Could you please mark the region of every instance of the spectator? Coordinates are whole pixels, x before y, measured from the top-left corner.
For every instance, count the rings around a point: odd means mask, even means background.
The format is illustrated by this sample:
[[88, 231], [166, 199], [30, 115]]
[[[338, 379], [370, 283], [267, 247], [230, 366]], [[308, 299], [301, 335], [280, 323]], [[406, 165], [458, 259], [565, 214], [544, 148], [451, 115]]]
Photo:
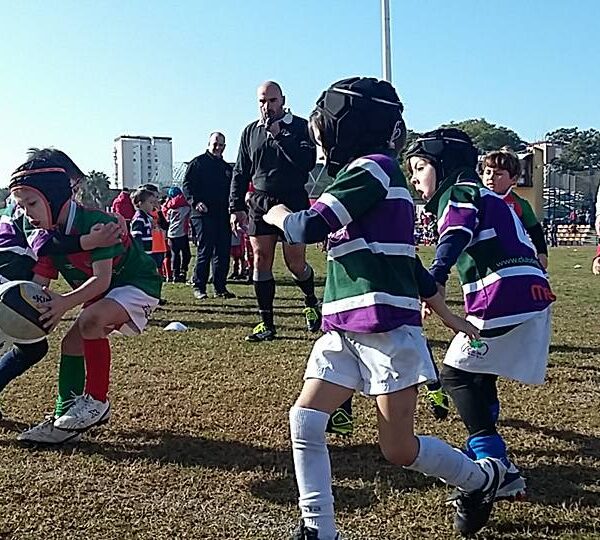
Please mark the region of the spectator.
[[569, 213], [568, 218], [569, 224], [577, 224], [578, 216], [577, 211], [578, 210], [574, 209]]
[[124, 187], [117, 197], [113, 201], [111, 207], [111, 211], [112, 213], [121, 215], [125, 220], [128, 227], [134, 215], [136, 210], [133, 203], [131, 199], [130, 193], [128, 188]]
[[191, 208], [181, 189], [177, 187], [170, 187], [168, 194], [168, 199], [164, 207], [168, 224], [167, 236], [171, 252], [173, 282], [177, 283], [185, 283], [187, 278], [187, 272], [191, 256], [189, 242], [190, 216]]
[[235, 298], [234, 294], [227, 290], [226, 283], [230, 255], [231, 233], [229, 222], [228, 200], [232, 173], [232, 167], [222, 158], [226, 144], [224, 135], [217, 131], [210, 135], [207, 152], [196, 157], [189, 163], [183, 183], [183, 191], [192, 208], [191, 213], [191, 221], [196, 239], [197, 255], [193, 278], [194, 296], [200, 300], [208, 298], [206, 290], [211, 260], [213, 261], [213, 282], [216, 298]]
[[558, 226], [555, 220], [551, 220], [550, 225], [550, 243], [551, 247], [557, 247], [558, 245]]
[[[599, 186], [596, 198], [595, 214], [596, 216], [595, 220], [595, 224], [596, 234], [600, 237], [600, 186]], [[592, 268], [592, 272], [596, 275], [600, 275], [600, 244], [597, 249], [596, 255], [593, 261]]]
[[[150, 191], [155, 194], [155, 202], [154, 207], [150, 213], [153, 219], [152, 242], [151, 255], [155, 262], [160, 275], [165, 278], [163, 263], [167, 251], [166, 236], [166, 232], [168, 228], [168, 224], [160, 208], [160, 191], [156, 185], [150, 183], [141, 186], [142, 189]], [[161, 300], [162, 304], [165, 301]]]

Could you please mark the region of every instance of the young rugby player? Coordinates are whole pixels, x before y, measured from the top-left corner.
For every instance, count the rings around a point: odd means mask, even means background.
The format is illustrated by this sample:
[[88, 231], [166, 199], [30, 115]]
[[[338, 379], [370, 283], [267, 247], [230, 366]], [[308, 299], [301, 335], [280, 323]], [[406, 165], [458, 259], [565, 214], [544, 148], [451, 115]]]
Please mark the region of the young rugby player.
[[467, 454], [477, 459], [492, 457], [501, 459], [509, 469], [495, 497], [509, 499], [525, 495], [525, 482], [518, 470], [509, 460], [505, 442], [496, 428], [499, 411], [496, 383], [499, 376], [516, 380], [526, 384], [543, 384], [545, 375], [550, 341], [550, 305], [555, 299], [534, 247], [522, 223], [501, 196], [484, 187], [475, 171], [478, 153], [467, 134], [455, 128], [446, 128], [421, 135], [406, 152], [413, 185], [427, 202], [425, 210], [437, 214], [439, 237], [435, 258], [430, 271], [443, 293], [451, 268], [456, 265], [464, 296], [467, 319], [480, 330], [481, 341], [474, 345], [461, 335], [455, 336], [446, 355], [441, 375], [444, 388], [451, 396], [469, 432], [466, 447]]
[[419, 296], [423, 297], [450, 327], [471, 337], [478, 336], [474, 327], [448, 310], [431, 277], [422, 267], [415, 253], [414, 236], [414, 206], [397, 158], [397, 152], [405, 137], [401, 102], [390, 83], [368, 78], [353, 78], [337, 82], [322, 94], [309, 122], [313, 136], [325, 153], [328, 173], [336, 179], [310, 209], [292, 213], [283, 205], [274, 206], [264, 217], [267, 222], [283, 230], [288, 242], [317, 243], [328, 237], [328, 267], [323, 309], [323, 335], [315, 344], [309, 359], [302, 392], [290, 412], [291, 438], [302, 519], [294, 539], [332, 540], [339, 537], [334, 519], [330, 464], [325, 437], [325, 430], [330, 414], [357, 390], [375, 398], [379, 423], [379, 443], [385, 457], [392, 463], [436, 477], [461, 488], [454, 525], [461, 533], [471, 534], [483, 527], [489, 518], [496, 489], [504, 477], [505, 468], [499, 460], [489, 458], [475, 461], [435, 437], [414, 435], [413, 427], [418, 385], [436, 378], [422, 332]]

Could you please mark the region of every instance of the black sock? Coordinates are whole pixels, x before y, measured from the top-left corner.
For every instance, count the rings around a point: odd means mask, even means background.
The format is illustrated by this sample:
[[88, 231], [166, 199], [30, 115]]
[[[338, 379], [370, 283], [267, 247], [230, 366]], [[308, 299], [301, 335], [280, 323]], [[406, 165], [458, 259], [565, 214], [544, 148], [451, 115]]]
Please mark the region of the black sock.
[[437, 364], [433, 355], [433, 352], [428, 341], [426, 343], [429, 354], [437, 379], [437, 381], [426, 385], [429, 391], [436, 391], [442, 388], [439, 370]]
[[275, 295], [275, 280], [273, 279], [262, 281], [254, 281], [253, 283], [260, 313], [263, 321], [268, 326], [273, 326], [273, 302]]
[[262, 321], [266, 326], [270, 328], [274, 327], [274, 323], [273, 312], [271, 309], [270, 311], [264, 310], [259, 310], [259, 313], [261, 317]]
[[310, 266], [310, 274], [308, 278], [302, 281], [295, 279], [294, 280], [305, 296], [305, 305], [308, 307], [318, 307], [318, 300], [315, 294], [314, 287], [314, 270]]

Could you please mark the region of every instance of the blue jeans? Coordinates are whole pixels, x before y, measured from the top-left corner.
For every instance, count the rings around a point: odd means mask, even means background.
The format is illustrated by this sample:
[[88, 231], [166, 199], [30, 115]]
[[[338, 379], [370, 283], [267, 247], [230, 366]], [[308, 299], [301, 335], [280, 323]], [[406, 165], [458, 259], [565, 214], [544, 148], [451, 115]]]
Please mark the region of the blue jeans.
[[47, 355], [48, 347], [47, 339], [43, 340], [33, 344], [17, 344], [0, 358], [0, 392], [13, 380], [24, 373]]

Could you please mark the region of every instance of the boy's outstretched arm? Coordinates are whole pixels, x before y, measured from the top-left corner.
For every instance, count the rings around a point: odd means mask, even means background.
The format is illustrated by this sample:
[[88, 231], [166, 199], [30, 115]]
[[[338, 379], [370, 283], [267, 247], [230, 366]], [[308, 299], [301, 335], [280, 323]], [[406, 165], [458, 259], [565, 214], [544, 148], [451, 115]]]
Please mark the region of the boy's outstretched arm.
[[548, 249], [542, 225], [536, 221], [535, 225], [525, 228], [537, 252], [538, 258], [543, 268], [547, 270], [548, 262]]
[[62, 295], [54, 292], [46, 288], [45, 290], [51, 295], [52, 300], [44, 305], [47, 309], [45, 313], [39, 317], [45, 328], [49, 330], [55, 327], [61, 319], [64, 314], [71, 309], [94, 299], [103, 294], [109, 288], [112, 278], [112, 259], [106, 259], [92, 262], [93, 276], [76, 289]]
[[479, 339], [478, 329], [465, 319], [452, 313], [446, 304], [443, 296], [438, 291], [438, 286], [435, 279], [423, 266], [419, 256], [416, 257], [415, 275], [418, 287], [419, 295], [428, 306], [442, 319], [443, 323], [457, 333], [462, 332], [469, 336], [472, 339]]
[[89, 233], [84, 235], [65, 235], [58, 233], [52, 235], [44, 245], [38, 251], [38, 256], [45, 256], [60, 255], [76, 253], [83, 251], [90, 251], [97, 248], [110, 247], [121, 242], [121, 238], [127, 233], [120, 224], [111, 222], [104, 224], [99, 223], [93, 226]]
[[270, 209], [263, 219], [268, 223], [281, 229], [284, 233], [287, 242], [292, 244], [299, 243], [308, 244], [317, 243], [325, 240], [331, 231], [328, 225], [322, 216], [317, 212], [311, 209], [293, 213], [289, 209], [283, 205], [276, 205]]

